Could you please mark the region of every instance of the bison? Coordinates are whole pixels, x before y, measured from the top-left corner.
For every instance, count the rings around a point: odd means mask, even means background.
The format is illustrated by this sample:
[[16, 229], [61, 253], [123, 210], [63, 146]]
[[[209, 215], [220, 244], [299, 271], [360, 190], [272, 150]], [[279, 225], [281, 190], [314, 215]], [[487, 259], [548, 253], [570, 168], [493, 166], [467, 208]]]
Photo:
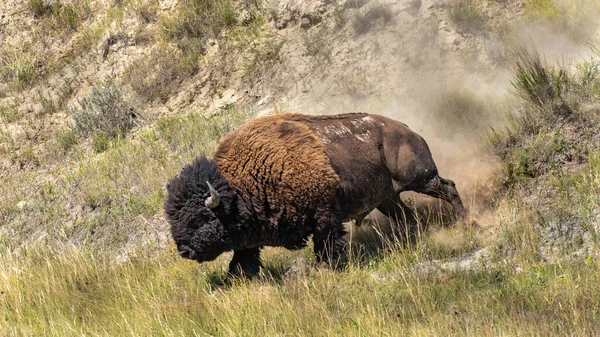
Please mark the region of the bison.
[[261, 268], [260, 251], [263, 246], [281, 246], [293, 250], [306, 246], [308, 238], [312, 235], [317, 261], [335, 262], [346, 247], [344, 221], [355, 220], [357, 224], [372, 210], [377, 209], [388, 216], [410, 222], [413, 212], [400, 199], [399, 192], [411, 190], [448, 201], [460, 216], [465, 216], [465, 210], [453, 181], [441, 178], [425, 140], [402, 123], [380, 115], [361, 113], [321, 116], [287, 113], [253, 119], [227, 135], [218, 145], [212, 160], [201, 154], [192, 164], [184, 166], [180, 174], [167, 184], [168, 197], [164, 205], [173, 238], [182, 257], [200, 262], [213, 260], [224, 252], [234, 250], [228, 273], [235, 275], [255, 276]]

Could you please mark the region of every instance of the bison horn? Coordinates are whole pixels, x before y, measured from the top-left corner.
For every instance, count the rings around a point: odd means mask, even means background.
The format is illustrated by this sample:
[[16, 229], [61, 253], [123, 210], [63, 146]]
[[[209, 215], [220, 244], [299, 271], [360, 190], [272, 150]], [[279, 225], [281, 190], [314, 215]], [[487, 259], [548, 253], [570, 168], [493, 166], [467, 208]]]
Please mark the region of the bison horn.
[[218, 193], [208, 181], [205, 183], [207, 184], [209, 189], [210, 195], [205, 201], [205, 206], [210, 208], [214, 208], [218, 206], [220, 202], [220, 196]]

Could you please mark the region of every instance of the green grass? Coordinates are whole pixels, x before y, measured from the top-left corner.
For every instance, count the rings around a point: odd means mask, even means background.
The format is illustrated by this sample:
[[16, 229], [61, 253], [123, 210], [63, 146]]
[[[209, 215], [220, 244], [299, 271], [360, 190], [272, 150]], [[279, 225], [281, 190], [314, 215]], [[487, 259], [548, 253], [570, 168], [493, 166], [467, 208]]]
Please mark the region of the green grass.
[[[150, 52], [129, 67], [125, 74], [125, 81], [131, 85], [134, 91], [145, 100], [156, 101], [164, 103], [180, 89], [183, 82], [190, 79], [200, 71], [210, 67], [222, 73], [230, 73], [243, 66], [253, 66], [254, 61], [270, 63], [267, 59], [272, 52], [278, 53], [280, 47], [273, 51], [269, 48], [276, 43], [271, 43], [262, 48], [257, 42], [265, 38], [263, 26], [266, 14], [258, 5], [254, 6], [251, 2], [246, 2], [248, 20], [238, 23], [236, 8], [231, 1], [222, 1], [187, 0], [180, 2], [178, 10], [156, 16], [158, 28], [157, 37], [158, 43]], [[209, 39], [219, 40], [219, 50], [232, 50], [231, 54], [223, 53], [224, 60], [205, 60]], [[139, 13], [147, 22], [155, 19], [145, 10]], [[246, 71], [246, 77], [251, 78], [253, 74]], [[243, 58], [253, 60], [248, 62], [239, 61]], [[239, 50], [247, 51], [240, 56]]]
[[31, 82], [35, 75], [40, 61], [40, 56], [38, 51], [33, 48], [30, 44], [25, 43], [25, 44], [12, 48], [8, 47], [4, 48], [0, 52], [0, 79], [4, 79], [8, 82], [13, 84], [18, 87], [21, 87]]
[[185, 0], [181, 2], [179, 11], [174, 14], [168, 15], [164, 15], [160, 17], [160, 31], [166, 39], [177, 41], [178, 48], [187, 56], [191, 54], [204, 54], [206, 39], [218, 37], [221, 31], [235, 25], [237, 14], [234, 9], [231, 1], [203, 0]]
[[570, 163], [575, 164], [586, 163], [589, 150], [594, 149], [596, 129], [600, 120], [594, 107], [597, 103], [597, 89], [600, 84], [600, 77], [595, 69], [598, 65], [598, 60], [594, 59], [582, 63], [573, 70], [567, 70], [567, 67], [553, 67], [545, 65], [542, 58], [535, 53], [522, 52], [515, 66], [515, 74], [512, 82], [516, 95], [521, 98], [521, 106], [518, 112], [509, 116], [511, 126], [504, 130], [494, 130], [491, 141], [496, 151], [505, 161], [509, 184], [523, 177], [536, 177], [558, 169]]
[[92, 11], [88, 1], [79, 1], [67, 4], [55, 1], [41, 0], [28, 0], [27, 5], [29, 10], [45, 30], [45, 34], [51, 32], [70, 33], [74, 32], [80, 27], [81, 23], [91, 15]]
[[[131, 241], [140, 240], [144, 231], [156, 232], [157, 228], [144, 222], [159, 213], [164, 195], [162, 185], [200, 152], [211, 151], [217, 140], [248, 118], [244, 112], [231, 107], [224, 116], [209, 118], [193, 113], [185, 116], [162, 118], [136, 133], [133, 138], [114, 143], [104, 153], [74, 162], [66, 171], [54, 173], [60, 179], [32, 184], [36, 174], [20, 174], [0, 184], [0, 214], [7, 225], [0, 233], [0, 306], [4, 324], [0, 325], [0, 335], [13, 336], [39, 335], [162, 336], [191, 335], [233, 336], [278, 335], [313, 336], [482, 335], [594, 335], [600, 333], [600, 265], [593, 255], [550, 265], [540, 257], [539, 245], [545, 216], [516, 197], [509, 198], [495, 213], [499, 220], [492, 258], [484, 268], [472, 272], [448, 269], [423, 269], [432, 260], [448, 261], [481, 248], [489, 236], [469, 226], [447, 229], [434, 226], [413, 246], [406, 246], [374, 234], [354, 236], [349, 263], [345, 270], [335, 271], [313, 267], [310, 247], [297, 252], [275, 249], [264, 250], [265, 273], [253, 281], [227, 280], [225, 272], [229, 256], [202, 265], [178, 258], [172, 243], [166, 249], [148, 245], [129, 252], [126, 259], [117, 253]], [[600, 189], [600, 152], [590, 156], [585, 167], [576, 173], [552, 181], [559, 192], [552, 196], [557, 204], [579, 215], [589, 214], [600, 205], [597, 195], [586, 192]], [[59, 210], [67, 202], [86, 206], [91, 211], [69, 226], [59, 222], [68, 216]], [[46, 229], [45, 245], [17, 242], [14, 238], [25, 237], [39, 238], [39, 229]], [[284, 275], [289, 267], [308, 264], [308, 274]], [[32, 186], [37, 195], [31, 200], [28, 192], [17, 186]], [[41, 224], [41, 228], [33, 228], [26, 221]], [[71, 200], [64, 199], [69, 190]]]
[[57, 141], [59, 148], [63, 150], [64, 151], [68, 151], [75, 146], [78, 142], [76, 134], [71, 130], [64, 130], [57, 133]]
[[597, 56], [574, 67], [559, 66], [552, 67], [545, 64], [540, 56], [535, 53], [522, 53], [515, 67], [513, 82], [515, 93], [521, 100], [521, 105], [517, 113], [510, 116], [511, 124], [505, 130], [492, 132], [490, 142], [498, 155], [503, 159], [506, 198], [503, 202], [500, 233], [496, 247], [505, 255], [511, 255], [517, 261], [533, 263], [550, 260], [570, 259], [581, 262], [599, 255], [597, 211], [600, 207], [600, 198], [598, 194], [599, 151], [596, 134], [599, 123], [597, 90], [600, 80], [597, 70], [599, 53], [593, 48]]
[[0, 307], [3, 317], [0, 333], [5, 336], [50, 335], [70, 336], [91, 335], [173, 336], [178, 335], [247, 336], [267, 335], [324, 336], [471, 335], [594, 335], [600, 332], [600, 266], [595, 262], [549, 265], [528, 265], [516, 273], [511, 266], [491, 268], [476, 273], [452, 272], [417, 273], [412, 270], [418, 251], [397, 249], [367, 266], [350, 265], [345, 271], [337, 272], [315, 268], [308, 275], [282, 279], [278, 269], [291, 265], [292, 254], [277, 250], [266, 251], [266, 269], [273, 272], [253, 281], [235, 281], [231, 284], [223, 283], [226, 260], [222, 258], [202, 266], [179, 258], [172, 248], [154, 257], [140, 255], [117, 265], [101, 253], [69, 249], [60, 253], [43, 249], [23, 250], [18, 256], [4, 252], [0, 269]]

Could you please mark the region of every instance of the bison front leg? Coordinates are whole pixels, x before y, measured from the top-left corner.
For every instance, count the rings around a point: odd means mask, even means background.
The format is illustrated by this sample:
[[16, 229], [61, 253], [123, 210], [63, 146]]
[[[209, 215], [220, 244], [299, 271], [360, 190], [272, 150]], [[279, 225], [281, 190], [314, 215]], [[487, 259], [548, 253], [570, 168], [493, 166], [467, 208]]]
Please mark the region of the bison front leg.
[[262, 265], [260, 258], [260, 248], [251, 248], [242, 250], [238, 250], [234, 251], [233, 259], [231, 261], [229, 265], [229, 269], [228, 274], [235, 277], [253, 277], [257, 275], [261, 269]]
[[315, 255], [318, 262], [324, 262], [330, 265], [335, 265], [339, 263], [344, 256], [345, 250], [347, 246], [347, 241], [344, 237], [346, 232], [344, 226], [341, 221], [335, 220], [330, 220], [322, 219], [318, 224], [313, 237]]

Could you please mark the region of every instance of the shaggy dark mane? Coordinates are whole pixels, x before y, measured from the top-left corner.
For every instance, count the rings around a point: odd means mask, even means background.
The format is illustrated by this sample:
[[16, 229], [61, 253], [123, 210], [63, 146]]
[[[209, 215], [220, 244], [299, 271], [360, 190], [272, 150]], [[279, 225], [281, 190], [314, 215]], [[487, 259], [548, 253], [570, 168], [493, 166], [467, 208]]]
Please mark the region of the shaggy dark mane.
[[230, 189], [226, 180], [221, 174], [214, 160], [209, 159], [203, 155], [195, 160], [192, 164], [185, 165], [180, 174], [172, 179], [167, 185], [168, 197], [164, 205], [165, 212], [170, 223], [183, 226], [192, 225], [200, 217], [210, 215], [208, 214], [202, 214], [207, 211], [203, 201], [210, 195], [206, 184], [207, 180], [219, 193], [221, 197], [221, 203], [214, 211], [215, 215], [220, 218], [226, 218], [231, 216], [236, 197], [234, 192]]

